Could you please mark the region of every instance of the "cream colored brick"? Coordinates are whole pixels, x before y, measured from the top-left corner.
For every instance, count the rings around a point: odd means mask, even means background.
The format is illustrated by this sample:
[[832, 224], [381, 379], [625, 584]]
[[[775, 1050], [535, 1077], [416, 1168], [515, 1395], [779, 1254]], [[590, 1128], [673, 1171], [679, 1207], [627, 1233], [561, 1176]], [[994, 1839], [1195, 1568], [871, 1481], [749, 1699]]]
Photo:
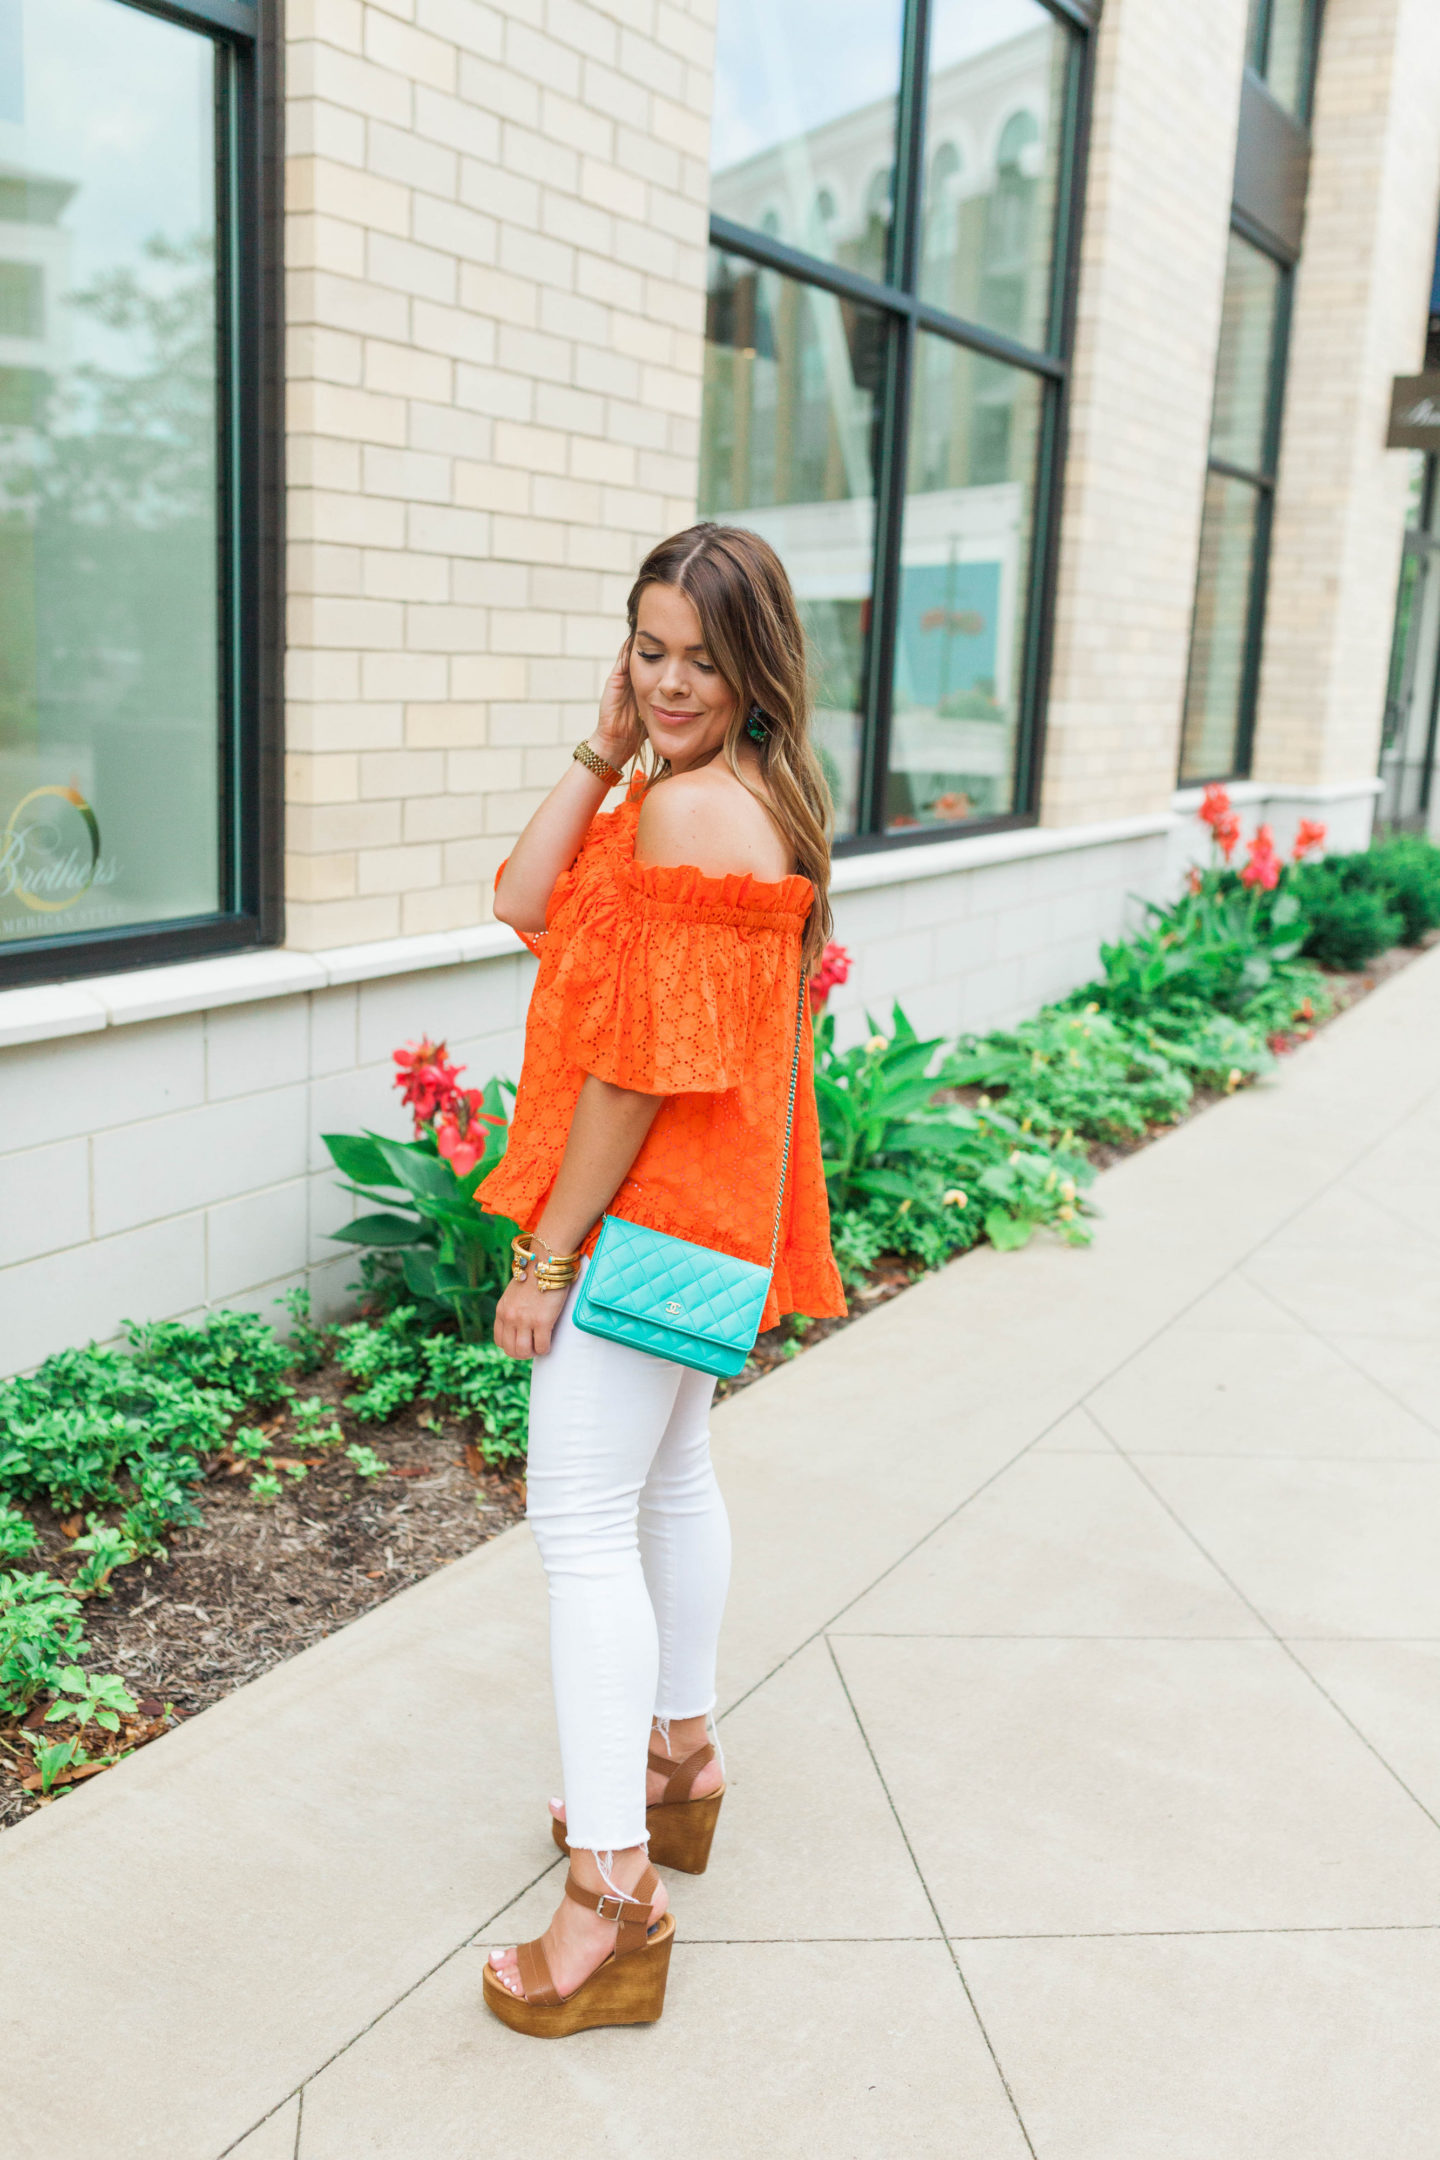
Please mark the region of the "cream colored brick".
[[286, 27], [288, 37], [294, 41], [317, 39], [353, 53], [363, 51], [363, 0], [289, 0]]
[[412, 399], [409, 406], [410, 440], [415, 449], [441, 455], [454, 462], [461, 459], [487, 461], [493, 449], [493, 423], [485, 416], [470, 412], [453, 403], [434, 404]]
[[471, 128], [470, 153], [461, 160], [460, 199], [468, 205], [482, 210], [498, 219], [523, 227], [536, 224], [539, 215], [540, 187], [535, 181], [501, 168], [493, 159], [498, 156], [498, 134], [495, 148], [490, 158], [482, 160]]
[[484, 745], [487, 739], [488, 719], [486, 708], [482, 703], [455, 702], [442, 705], [415, 705], [407, 708], [405, 718], [405, 742], [407, 747], [418, 749], [471, 749]]
[[292, 539], [287, 558], [288, 581], [292, 595], [357, 596], [362, 590], [360, 551], [352, 547], [299, 542]]
[[[478, 749], [452, 751], [447, 761], [448, 783], [451, 801], [458, 795], [470, 796], [477, 807], [488, 794], [498, 789], [512, 789], [522, 782], [524, 752], [519, 747], [487, 747]], [[477, 808], [471, 830], [477, 832], [482, 828]]]
[[547, 0], [546, 21], [550, 33], [572, 51], [610, 66], [614, 65], [619, 47], [619, 31], [611, 10], [585, 4], [585, 0]]
[[408, 650], [453, 653], [468, 653], [484, 646], [487, 632], [487, 611], [455, 604], [439, 605], [416, 605], [406, 608], [405, 639]]
[[541, 34], [526, 24], [512, 18], [506, 25], [505, 63], [517, 73], [573, 99], [579, 95], [581, 79], [581, 60], [577, 53], [563, 44]]
[[565, 471], [569, 454], [569, 436], [559, 430], [499, 421], [494, 426], [493, 455], [496, 464], [520, 467], [528, 473], [545, 473], [560, 474]]
[[445, 844], [443, 851], [444, 876], [447, 883], [473, 879], [482, 894], [486, 919], [491, 915], [490, 902], [495, 878], [501, 863], [510, 851], [521, 820], [507, 828], [497, 828], [492, 835]]
[[522, 651], [508, 654], [491, 651], [459, 657], [452, 663], [451, 678], [455, 694], [461, 698], [483, 700], [525, 698], [528, 688], [528, 659]]
[[353, 755], [314, 756], [296, 753], [285, 756], [285, 793], [288, 804], [313, 804], [351, 802], [359, 799], [358, 763]]
[[366, 123], [362, 117], [322, 100], [297, 98], [289, 101], [286, 107], [286, 129], [287, 147], [294, 156], [318, 155], [358, 168], [366, 163]]
[[540, 121], [541, 132], [570, 149], [607, 160], [613, 156], [615, 124], [610, 117], [568, 97], [555, 88], [547, 87], [542, 94]]
[[363, 341], [352, 333], [321, 329], [312, 325], [293, 325], [286, 332], [286, 373], [289, 380], [312, 378], [353, 386], [361, 384], [363, 368]]
[[366, 449], [363, 458], [364, 487], [370, 496], [394, 496], [412, 504], [418, 501], [445, 503], [450, 496], [452, 485], [451, 462], [443, 455], [410, 449], [398, 450]]
[[369, 340], [364, 346], [364, 385], [368, 389], [401, 397], [441, 401], [450, 399], [453, 386], [453, 369], [449, 359], [417, 348]]
[[408, 540], [411, 548], [454, 556], [479, 555], [488, 551], [491, 543], [491, 520], [488, 514], [473, 510], [413, 503], [409, 511]]
[[452, 304], [458, 292], [458, 266], [454, 258], [435, 249], [372, 232], [366, 236], [365, 259], [367, 276], [376, 283], [428, 300]]
[[287, 838], [292, 848], [306, 855], [370, 848], [377, 849], [398, 843], [400, 824], [400, 805], [395, 802], [363, 802], [341, 805], [290, 804], [287, 819]]
[[443, 307], [417, 299], [413, 304], [413, 332], [417, 348], [424, 353], [439, 354], [484, 364], [494, 360], [495, 324], [462, 308]]
[[420, 700], [445, 700], [449, 693], [449, 677], [447, 664], [443, 656], [408, 652], [366, 652], [360, 656], [360, 681], [364, 698], [386, 702], [407, 703]]
[[286, 897], [290, 905], [350, 899], [356, 892], [356, 857], [349, 853], [311, 855], [288, 852], [285, 859]]
[[342, 493], [292, 487], [287, 496], [288, 527], [292, 540], [334, 541], [360, 547], [399, 548], [404, 540], [404, 507], [355, 492]]
[[444, 602], [449, 598], [450, 582], [449, 566], [443, 557], [424, 555], [398, 550], [365, 551], [362, 557], [361, 576], [364, 592], [374, 597], [411, 601]]
[[445, 758], [442, 752], [406, 749], [401, 751], [364, 754], [359, 761], [359, 794], [367, 801], [434, 795], [443, 789], [445, 782]]
[[364, 274], [365, 256], [365, 233], [361, 226], [313, 213], [292, 214], [287, 220], [287, 263], [292, 269], [322, 271], [341, 276], [356, 277]]
[[286, 207], [290, 212], [311, 212], [405, 237], [410, 229], [410, 190], [392, 181], [317, 157], [291, 157], [286, 162]]
[[296, 644], [311, 648], [330, 648], [376, 652], [400, 647], [403, 642], [404, 624], [403, 610], [398, 604], [365, 599], [312, 597], [292, 593], [289, 605], [289, 635]]
[[457, 462], [454, 469], [454, 491], [457, 504], [480, 510], [521, 513], [528, 507], [530, 480], [528, 471], [467, 462]]
[[[460, 299], [463, 307], [478, 315], [491, 317], [496, 323], [498, 353], [499, 342], [510, 326], [527, 326], [535, 321], [538, 311], [538, 287], [527, 277], [513, 275], [494, 267], [466, 263], [460, 266]], [[503, 365], [515, 365], [501, 355]]]
[[394, 897], [365, 900], [344, 900], [321, 904], [295, 901], [287, 906], [286, 941], [289, 948], [300, 951], [319, 951], [334, 947], [382, 941], [400, 934], [400, 904]]
[[482, 894], [477, 882], [441, 885], [431, 890], [403, 894], [401, 908], [402, 935], [413, 936], [465, 927], [482, 919]]
[[643, 221], [647, 207], [647, 186], [645, 180], [600, 157], [591, 155], [584, 159], [578, 192], [585, 201], [629, 219]]
[[453, 198], [459, 189], [459, 154], [454, 148], [439, 144], [416, 132], [389, 127], [379, 122], [370, 122], [366, 136], [365, 160], [371, 172], [441, 199]]
[[411, 83], [443, 91], [453, 90], [457, 76], [457, 54], [453, 45], [426, 32], [413, 29], [370, 8], [365, 23], [365, 51], [368, 59]]
[[403, 127], [409, 124], [412, 107], [412, 85], [404, 76], [318, 42], [301, 41], [287, 44], [286, 80], [287, 96], [320, 99], [355, 113]]
[[360, 851], [357, 856], [357, 889], [362, 896], [414, 893], [441, 882], [441, 855], [438, 845], [403, 846]]
[[539, 121], [540, 93], [538, 85], [510, 68], [467, 54], [461, 54], [459, 92], [461, 99], [473, 107], [503, 119], [512, 118], [532, 127]]
[[[428, 844], [473, 837], [483, 830], [483, 796], [459, 793], [453, 785], [446, 794], [408, 800], [405, 806], [404, 835], [406, 844]], [[520, 753], [496, 753], [497, 756], [509, 756], [518, 769]], [[509, 778], [509, 785], [519, 776], [517, 769]]]
[[496, 260], [499, 228], [494, 218], [451, 202], [420, 196], [414, 203], [414, 236], [417, 241], [455, 256], [458, 260], [489, 264]]
[[400, 748], [405, 745], [404, 709], [401, 705], [359, 701], [305, 704], [293, 699], [287, 708], [287, 737], [292, 749], [323, 754], [340, 751], [357, 751]]
[[416, 0], [415, 20], [418, 26], [464, 50], [485, 58], [498, 59], [503, 49], [504, 16], [500, 9], [482, 4], [482, 0]]
[[287, 396], [287, 424], [292, 432], [336, 436], [350, 443], [404, 444], [406, 422], [404, 402], [346, 386], [312, 381], [291, 382]]
[[351, 279], [339, 278], [323, 272], [290, 270], [286, 277], [287, 315], [292, 326], [299, 323], [316, 324], [327, 328], [401, 340], [409, 335], [409, 303], [404, 297]]

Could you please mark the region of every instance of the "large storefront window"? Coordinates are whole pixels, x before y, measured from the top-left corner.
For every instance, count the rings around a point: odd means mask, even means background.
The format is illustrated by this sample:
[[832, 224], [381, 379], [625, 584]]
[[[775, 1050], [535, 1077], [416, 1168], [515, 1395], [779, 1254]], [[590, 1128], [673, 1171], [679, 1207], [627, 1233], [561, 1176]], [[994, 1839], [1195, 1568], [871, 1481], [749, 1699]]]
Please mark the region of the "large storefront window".
[[1089, 8], [1058, 0], [720, 0], [711, 192], [712, 240], [700, 489], [700, 514], [752, 526], [774, 542], [793, 579], [811, 639], [819, 740], [843, 838], [859, 845], [965, 823], [1016, 820], [1034, 812], [1034, 741], [1043, 704], [1046, 582], [1056, 503], [1057, 434], [1067, 338], [1064, 267], [1074, 223], [1074, 155]]
[[[234, 936], [244, 906], [245, 698], [237, 647], [245, 478], [238, 455], [240, 293], [227, 268], [240, 230], [244, 41], [219, 37], [202, 21], [171, 20], [116, 0], [0, 0], [0, 980], [131, 963], [216, 943], [204, 931], [231, 918], [221, 942], [255, 942], [256, 920]], [[146, 944], [162, 927], [172, 934], [166, 953]]]

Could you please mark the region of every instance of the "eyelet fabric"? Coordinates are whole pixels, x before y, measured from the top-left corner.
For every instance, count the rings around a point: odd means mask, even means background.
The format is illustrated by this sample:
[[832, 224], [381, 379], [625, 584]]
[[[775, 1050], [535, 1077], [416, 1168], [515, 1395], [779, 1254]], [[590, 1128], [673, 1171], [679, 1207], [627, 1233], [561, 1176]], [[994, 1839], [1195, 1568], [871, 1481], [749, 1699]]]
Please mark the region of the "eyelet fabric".
[[[619, 808], [595, 817], [576, 860], [555, 883], [544, 933], [525, 939], [541, 960], [528, 1014], [524, 1060], [505, 1157], [477, 1190], [482, 1205], [533, 1228], [557, 1175], [585, 1074], [665, 1100], [608, 1213], [761, 1265], [768, 1259], [782, 1152], [804, 924], [814, 897], [810, 881], [797, 875], [769, 883], [746, 876], [709, 877], [693, 867], [636, 864], [633, 851], [645, 783], [637, 777]], [[846, 1312], [844, 1295], [832, 1257], [813, 1083], [813, 1042], [808, 1015], [803, 1026], [791, 1155], [774, 1275], [760, 1326], [771, 1326], [787, 1311], [825, 1318]]]

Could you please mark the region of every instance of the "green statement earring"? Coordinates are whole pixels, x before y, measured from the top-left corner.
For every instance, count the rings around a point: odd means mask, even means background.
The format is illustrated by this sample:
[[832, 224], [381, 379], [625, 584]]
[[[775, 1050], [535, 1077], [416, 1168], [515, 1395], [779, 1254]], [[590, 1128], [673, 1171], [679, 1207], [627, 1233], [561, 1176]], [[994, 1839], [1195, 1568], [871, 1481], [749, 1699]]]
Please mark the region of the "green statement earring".
[[766, 717], [758, 703], [752, 703], [745, 724], [745, 730], [750, 739], [762, 745], [768, 738], [769, 730]]

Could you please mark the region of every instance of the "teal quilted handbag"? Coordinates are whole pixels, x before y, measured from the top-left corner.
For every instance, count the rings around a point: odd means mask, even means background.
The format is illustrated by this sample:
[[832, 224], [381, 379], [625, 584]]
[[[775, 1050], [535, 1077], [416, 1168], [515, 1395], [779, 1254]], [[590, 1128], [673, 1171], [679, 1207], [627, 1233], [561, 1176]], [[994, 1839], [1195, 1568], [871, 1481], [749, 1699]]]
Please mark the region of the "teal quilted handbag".
[[780, 1180], [769, 1262], [763, 1267], [613, 1216], [606, 1216], [570, 1315], [575, 1326], [585, 1332], [718, 1377], [739, 1374], [753, 1348], [766, 1301], [776, 1254], [790, 1150], [806, 987], [802, 973]]

